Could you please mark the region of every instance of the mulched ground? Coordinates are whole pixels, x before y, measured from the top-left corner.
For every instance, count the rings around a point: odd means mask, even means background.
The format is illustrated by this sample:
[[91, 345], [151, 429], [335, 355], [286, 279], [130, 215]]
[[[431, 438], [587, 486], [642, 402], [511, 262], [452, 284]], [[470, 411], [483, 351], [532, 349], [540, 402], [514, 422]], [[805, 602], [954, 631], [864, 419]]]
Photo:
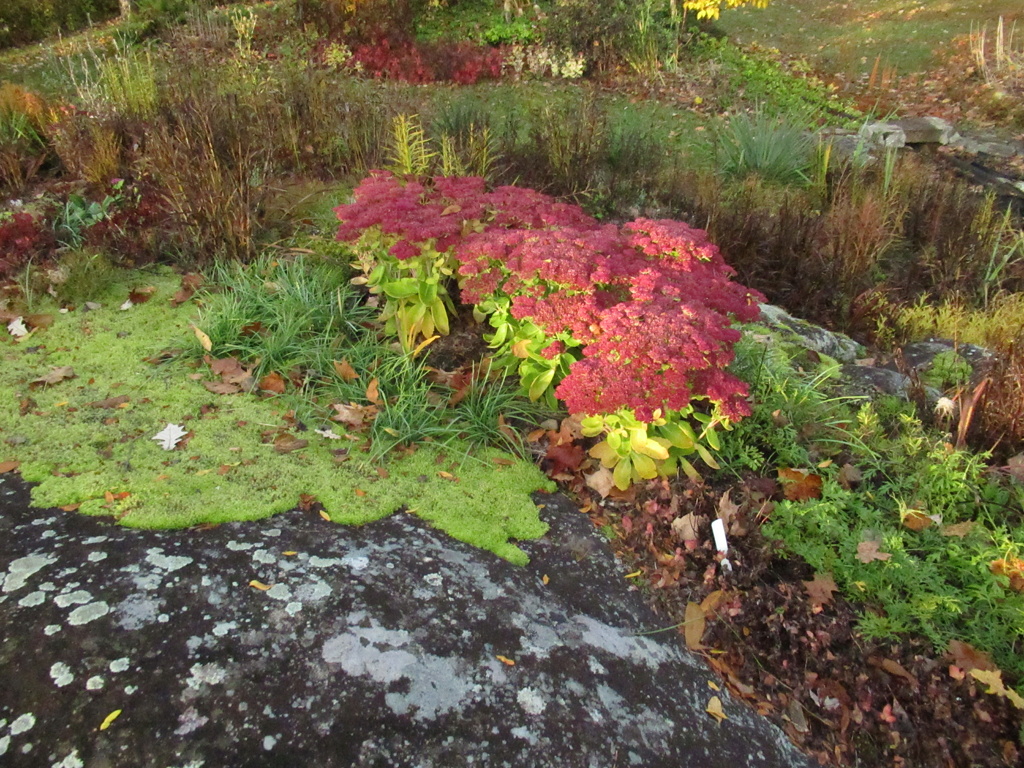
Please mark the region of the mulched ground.
[[[767, 509], [782, 493], [773, 479], [752, 477], [731, 487], [695, 486], [687, 481], [655, 480], [636, 490], [602, 499], [575, 476], [562, 473], [562, 482], [597, 526], [612, 527], [616, 552], [633, 570], [654, 608], [665, 617], [665, 626], [686, 635], [687, 604], [704, 604], [708, 616], [698, 650], [735, 695], [780, 725], [792, 740], [825, 765], [912, 768], [1017, 766], [1024, 764], [1019, 738], [1022, 716], [1004, 699], [983, 693], [982, 687], [957, 670], [953, 656], [939, 656], [924, 642], [874, 643], [860, 637], [855, 628], [860, 607], [846, 601], [838, 594], [814, 593], [814, 574], [803, 561], [787, 557], [780, 544], [763, 537], [754, 510]], [[711, 541], [710, 524], [726, 491], [740, 508], [730, 527], [730, 573], [724, 569]], [[696, 516], [699, 543], [691, 549], [673, 533], [672, 522], [691, 511]]]

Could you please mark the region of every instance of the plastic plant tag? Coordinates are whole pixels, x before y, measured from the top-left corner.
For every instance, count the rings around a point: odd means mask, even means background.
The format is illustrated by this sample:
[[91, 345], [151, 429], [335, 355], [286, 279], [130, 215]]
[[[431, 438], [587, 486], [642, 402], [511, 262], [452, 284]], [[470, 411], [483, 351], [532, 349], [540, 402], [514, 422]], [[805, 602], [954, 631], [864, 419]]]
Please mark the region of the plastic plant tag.
[[[718, 518], [712, 521], [711, 527], [716, 548], [720, 552], [724, 555], [728, 553], [728, 544], [725, 529], [725, 524], [722, 519]], [[728, 572], [732, 572], [732, 566], [728, 559], [724, 558], [721, 562], [723, 569]]]

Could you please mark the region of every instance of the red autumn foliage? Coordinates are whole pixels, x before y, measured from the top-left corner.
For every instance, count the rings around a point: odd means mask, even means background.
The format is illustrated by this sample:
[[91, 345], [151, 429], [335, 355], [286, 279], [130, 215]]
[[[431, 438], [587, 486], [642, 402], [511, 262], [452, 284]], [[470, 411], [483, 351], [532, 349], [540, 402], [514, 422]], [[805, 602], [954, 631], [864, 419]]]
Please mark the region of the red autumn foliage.
[[25, 264], [30, 257], [53, 245], [53, 238], [35, 217], [27, 213], [14, 213], [9, 220], [0, 222], [0, 278], [13, 276], [17, 270]]
[[[355, 191], [355, 202], [335, 209], [342, 223], [337, 238], [351, 241], [371, 226], [398, 239], [389, 251], [399, 260], [416, 256], [429, 241], [439, 251], [451, 250], [460, 265], [461, 299], [470, 304], [501, 295], [512, 298], [511, 313], [516, 319], [532, 321], [553, 338], [565, 332], [585, 347], [555, 391], [573, 414], [609, 413], [631, 407], [640, 420], [651, 420], [654, 409], [683, 409], [695, 398], [705, 398], [716, 404], [724, 415], [737, 419], [749, 413], [746, 385], [726, 371], [740, 334], [730, 327], [731, 319], [750, 320], [756, 317], [758, 294], [731, 280], [734, 273], [704, 232], [680, 222], [639, 219], [623, 226], [600, 225], [576, 206], [559, 203], [535, 191], [509, 187], [488, 191], [482, 178], [440, 178], [404, 181], [384, 172], [375, 172]], [[544, 351], [557, 354], [551, 344]]]
[[407, 39], [395, 39], [385, 36], [356, 47], [352, 56], [352, 64], [361, 66], [364, 72], [376, 78], [387, 78], [417, 84], [450, 81], [463, 85], [470, 85], [484, 79], [496, 79], [501, 76], [503, 57], [499, 50], [463, 42], [442, 42], [429, 44]]

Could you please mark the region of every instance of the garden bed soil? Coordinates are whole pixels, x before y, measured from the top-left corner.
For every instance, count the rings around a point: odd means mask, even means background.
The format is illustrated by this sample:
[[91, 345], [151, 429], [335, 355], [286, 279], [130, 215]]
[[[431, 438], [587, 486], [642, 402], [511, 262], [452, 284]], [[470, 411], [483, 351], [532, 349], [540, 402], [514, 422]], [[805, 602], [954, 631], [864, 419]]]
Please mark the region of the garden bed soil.
[[[643, 583], [650, 602], [672, 630], [685, 633], [688, 603], [714, 605], [698, 650], [734, 694], [783, 727], [792, 740], [824, 765], [911, 768], [966, 766], [990, 768], [1018, 766], [1023, 757], [1018, 740], [1022, 717], [1006, 700], [989, 694], [955, 665], [960, 659], [937, 653], [921, 638], [889, 643], [868, 641], [856, 631], [858, 613], [866, 608], [814, 587], [815, 575], [804, 562], [786, 557], [780, 544], [763, 536], [752, 508], [768, 509], [781, 490], [774, 479], [751, 477], [730, 486], [697, 486], [685, 481], [652, 481], [642, 488], [605, 499], [576, 481], [576, 491], [595, 525], [616, 531], [612, 546]], [[708, 530], [725, 494], [739, 502], [728, 553], [732, 571], [724, 569]], [[701, 523], [700, 543], [690, 550], [672, 532], [672, 520], [692, 511]]]

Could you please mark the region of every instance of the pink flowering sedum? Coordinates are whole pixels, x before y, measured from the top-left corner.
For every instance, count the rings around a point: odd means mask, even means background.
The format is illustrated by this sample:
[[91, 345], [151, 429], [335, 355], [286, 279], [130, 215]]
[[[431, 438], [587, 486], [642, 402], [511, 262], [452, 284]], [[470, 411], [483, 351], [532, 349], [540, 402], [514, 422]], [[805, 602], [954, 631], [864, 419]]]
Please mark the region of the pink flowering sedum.
[[462, 302], [476, 304], [502, 297], [511, 299], [511, 317], [538, 326], [552, 340], [539, 352], [546, 360], [565, 353], [565, 346], [553, 338], [566, 332], [582, 346], [582, 358], [573, 363], [554, 392], [573, 414], [609, 414], [625, 408], [634, 410], [638, 419], [649, 422], [656, 410], [685, 410], [696, 398], [713, 402], [722, 415], [735, 420], [749, 413], [746, 385], [727, 371], [739, 333], [730, 327], [732, 320], [755, 320], [760, 295], [732, 280], [734, 273], [704, 232], [677, 221], [638, 219], [621, 227], [599, 224], [576, 206], [560, 203], [536, 191], [503, 186], [488, 192], [482, 178], [403, 180], [378, 170], [355, 191], [355, 202], [335, 209], [341, 221], [339, 240], [356, 240], [365, 230], [375, 228], [392, 239], [390, 254], [399, 260], [417, 256], [428, 244], [441, 253], [449, 250], [457, 261]]

